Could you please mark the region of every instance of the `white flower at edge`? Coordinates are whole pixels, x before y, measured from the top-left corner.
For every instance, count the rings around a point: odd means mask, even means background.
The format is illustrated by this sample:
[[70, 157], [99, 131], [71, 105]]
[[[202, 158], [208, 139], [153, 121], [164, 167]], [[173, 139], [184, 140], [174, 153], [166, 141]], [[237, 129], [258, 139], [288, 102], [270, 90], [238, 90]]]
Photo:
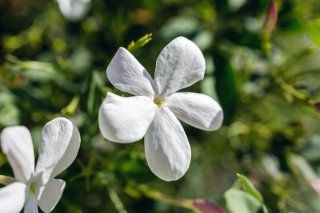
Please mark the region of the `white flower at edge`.
[[67, 20], [72, 21], [74, 22], [79, 21], [87, 14], [90, 8], [91, 2], [91, 0], [56, 0], [58, 4], [60, 10], [62, 14]]
[[38, 213], [38, 205], [41, 210], [47, 213], [52, 211], [61, 197], [65, 186], [65, 181], [54, 177], [70, 166], [76, 157], [80, 146], [80, 135], [76, 126], [72, 122], [65, 118], [56, 118], [49, 122], [43, 127], [41, 135], [41, 142], [39, 148], [39, 154], [37, 163], [35, 168], [35, 161], [32, 140], [29, 130], [23, 126], [18, 126], [8, 127], [3, 130], [1, 134], [1, 148], [3, 152], [7, 157], [10, 164], [13, 170], [16, 181], [0, 189], [0, 212], [9, 213], [19, 213], [24, 206], [24, 213]]
[[144, 143], [147, 162], [152, 172], [161, 179], [167, 181], [172, 181], [181, 178], [189, 168], [191, 157], [191, 149], [186, 135], [178, 119], [200, 129], [210, 131], [220, 128], [223, 118], [223, 113], [221, 107], [211, 97], [202, 94], [182, 92], [176, 92], [179, 90], [187, 87], [204, 78], [205, 68], [205, 60], [199, 48], [191, 41], [183, 37], [178, 37], [169, 43], [162, 51], [156, 60], [155, 76], [153, 80], [144, 67], [124, 48], [119, 48], [111, 62], [107, 68], [107, 76], [110, 82], [117, 88], [123, 91], [137, 96], [129, 97], [121, 97], [112, 93], [108, 93], [99, 110], [99, 127], [102, 134], [106, 139], [116, 142], [123, 143], [130, 143], [144, 138]]

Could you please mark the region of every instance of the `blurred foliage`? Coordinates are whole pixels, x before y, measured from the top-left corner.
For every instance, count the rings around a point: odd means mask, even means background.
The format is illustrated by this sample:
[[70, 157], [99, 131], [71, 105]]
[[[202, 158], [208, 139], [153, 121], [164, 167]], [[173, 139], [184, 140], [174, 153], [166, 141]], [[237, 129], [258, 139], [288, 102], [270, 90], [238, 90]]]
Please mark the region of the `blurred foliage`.
[[[268, 37], [264, 36], [264, 25], [270, 1], [264, 0], [160, 0], [104, 1], [92, 0], [91, 10], [81, 22], [70, 23], [63, 18], [55, 1], [15, 0], [1, 0], [0, 8], [0, 129], [10, 125], [24, 125], [31, 129], [34, 141], [38, 145], [42, 126], [51, 119], [58, 116], [70, 117], [80, 130], [82, 138], [82, 145], [76, 162], [61, 175], [68, 182], [63, 197], [53, 212], [140, 212], [191, 212], [195, 210], [178, 202], [183, 199], [190, 200], [201, 198], [223, 206], [230, 212], [260, 212], [262, 206], [268, 206], [262, 211], [279, 212], [320, 212], [319, 194], [320, 190], [316, 184], [320, 174], [320, 51], [319, 47], [320, 29], [319, 19], [320, 5], [317, 0], [275, 0], [278, 10], [278, 19], [274, 30]], [[192, 149], [192, 163], [186, 175], [178, 181], [169, 183], [161, 181], [152, 174], [146, 163], [142, 141], [124, 146], [104, 140], [99, 132], [97, 116], [100, 104], [108, 91], [122, 94], [107, 82], [105, 70], [119, 46], [128, 47], [149, 72], [153, 72], [158, 54], [167, 43], [177, 36], [184, 36], [194, 41], [203, 51], [207, 64], [205, 79], [188, 90], [202, 92], [218, 99], [222, 106], [225, 114], [224, 126], [216, 132], [204, 132], [186, 125], [185, 127]], [[1, 175], [12, 175], [11, 170], [5, 157], [1, 153], [0, 158]], [[240, 182], [252, 193], [240, 190], [241, 185], [237, 179], [237, 173], [245, 174]], [[264, 204], [253, 195], [261, 195]]]

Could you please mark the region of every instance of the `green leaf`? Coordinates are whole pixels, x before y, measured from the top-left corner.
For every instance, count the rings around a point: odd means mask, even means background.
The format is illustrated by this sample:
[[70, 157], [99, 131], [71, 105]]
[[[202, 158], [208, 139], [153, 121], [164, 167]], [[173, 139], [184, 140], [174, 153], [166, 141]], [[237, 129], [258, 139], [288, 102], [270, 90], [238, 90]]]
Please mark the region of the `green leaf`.
[[186, 16], [179, 16], [168, 20], [168, 22], [160, 29], [160, 33], [163, 37], [167, 38], [174, 37], [181, 35], [190, 35], [196, 32], [199, 26], [199, 24], [197, 20], [195, 18]]
[[[227, 57], [223, 56], [222, 54], [218, 52], [213, 52], [214, 63], [216, 70], [215, 69], [214, 74], [216, 81], [215, 88], [216, 86], [216, 92], [224, 112], [224, 124], [228, 125], [232, 123], [234, 117], [236, 112], [238, 101], [238, 97], [236, 85], [236, 80], [235, 78], [233, 69]], [[227, 87], [227, 91], [226, 93], [226, 89]]]
[[309, 34], [313, 42], [319, 47], [320, 47], [320, 19], [317, 19], [310, 21], [307, 28]]
[[91, 78], [89, 90], [88, 94], [87, 103], [88, 112], [92, 113], [94, 108], [95, 97], [96, 87], [95, 77], [96, 73], [95, 75], [96, 72], [93, 72]]
[[238, 177], [246, 192], [247, 192], [253, 196], [260, 201], [263, 202], [263, 198], [259, 191], [255, 188], [248, 178], [243, 175], [239, 174], [237, 174]]
[[256, 213], [260, 212], [263, 208], [263, 204], [253, 196], [249, 194], [237, 189], [231, 188], [225, 193], [226, 205], [230, 213]]
[[15, 103], [15, 99], [13, 94], [2, 85], [0, 85], [0, 126], [7, 126], [20, 124], [19, 123], [20, 112]]

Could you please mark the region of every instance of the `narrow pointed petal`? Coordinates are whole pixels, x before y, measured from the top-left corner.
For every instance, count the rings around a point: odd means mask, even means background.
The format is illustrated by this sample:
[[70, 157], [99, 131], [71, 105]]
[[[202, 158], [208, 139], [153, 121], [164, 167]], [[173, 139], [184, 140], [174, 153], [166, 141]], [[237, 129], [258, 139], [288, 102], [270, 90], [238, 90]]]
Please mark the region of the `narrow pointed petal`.
[[13, 213], [17, 213], [21, 211], [24, 205], [25, 201], [25, 194], [26, 186], [24, 183], [16, 182], [1, 188], [0, 191], [0, 212]]
[[34, 152], [33, 148], [32, 139], [29, 131], [26, 127], [22, 126], [14, 126], [12, 127], [8, 127], [3, 130], [1, 134], [1, 148], [4, 154], [6, 155], [13, 170], [15, 178], [19, 181], [23, 182], [27, 182], [34, 171]]
[[50, 177], [54, 177], [62, 171], [66, 169], [75, 159], [79, 149], [80, 145], [80, 135], [78, 131], [76, 126], [69, 120], [65, 118], [60, 117], [52, 120], [45, 125], [42, 130], [41, 137], [41, 141], [39, 149], [39, 156], [36, 167], [36, 174], [42, 173], [43, 184], [46, 184]]
[[198, 47], [191, 41], [183, 37], [178, 37], [169, 43], [162, 51], [158, 57], [156, 64], [155, 74], [155, 78], [156, 92], [159, 96], [164, 97], [168, 96], [179, 90], [187, 87], [202, 79], [203, 79], [205, 70], [205, 60], [202, 53]]
[[65, 181], [58, 179], [51, 179], [45, 186], [41, 195], [38, 201], [38, 204], [42, 211], [45, 212], [51, 212], [55, 207], [59, 200], [60, 200], [66, 184]]
[[146, 70], [135, 58], [131, 53], [124, 48], [120, 47], [111, 62], [107, 68], [107, 76], [110, 82], [118, 89], [131, 94], [139, 96], [140, 95], [148, 96], [152, 97], [154, 94], [154, 90], [152, 85], [153, 81], [149, 74]]
[[189, 168], [191, 157], [191, 151], [189, 143], [186, 135], [180, 123], [171, 111], [166, 107], [160, 107], [157, 111], [155, 117], [148, 130], [145, 137], [145, 148], [146, 158], [149, 166], [152, 172], [161, 179], [167, 181], [172, 181], [177, 180], [183, 176]]
[[26, 202], [24, 208], [24, 213], [37, 213], [39, 212], [38, 209], [37, 199], [36, 196], [30, 196]]
[[219, 104], [210, 97], [206, 95], [194, 93], [176, 93], [166, 98], [167, 105], [174, 114], [181, 120], [197, 128], [204, 130], [211, 131], [219, 129], [221, 127], [223, 119], [223, 112]]
[[143, 96], [125, 97], [121, 97], [111, 93], [108, 93], [107, 97], [102, 104], [99, 111], [99, 127], [102, 134], [106, 139], [116, 142], [123, 143], [130, 143], [142, 139], [146, 132], [151, 122], [154, 117], [156, 106], [150, 98]]

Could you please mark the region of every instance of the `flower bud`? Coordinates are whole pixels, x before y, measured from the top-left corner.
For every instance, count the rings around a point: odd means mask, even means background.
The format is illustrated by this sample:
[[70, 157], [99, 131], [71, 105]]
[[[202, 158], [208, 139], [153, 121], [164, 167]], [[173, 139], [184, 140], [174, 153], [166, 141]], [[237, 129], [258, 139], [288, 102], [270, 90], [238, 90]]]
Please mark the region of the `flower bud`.
[[200, 213], [227, 213], [224, 209], [214, 204], [202, 199], [195, 199], [194, 201], [193, 199], [193, 204], [196, 210]]
[[263, 26], [264, 31], [270, 33], [274, 31], [277, 22], [278, 16], [278, 11], [276, 3], [273, 1], [271, 1], [268, 7], [266, 18], [264, 24], [264, 28]]

